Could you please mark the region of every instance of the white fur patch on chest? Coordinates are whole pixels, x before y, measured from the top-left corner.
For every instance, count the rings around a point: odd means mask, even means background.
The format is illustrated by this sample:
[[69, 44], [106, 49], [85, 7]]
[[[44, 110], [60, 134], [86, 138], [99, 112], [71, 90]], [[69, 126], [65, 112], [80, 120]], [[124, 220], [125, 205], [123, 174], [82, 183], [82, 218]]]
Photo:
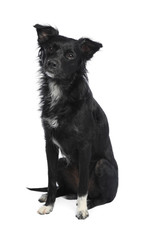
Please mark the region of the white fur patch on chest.
[[51, 108], [53, 108], [57, 103], [61, 97], [62, 96], [62, 92], [59, 86], [55, 85], [57, 84], [53, 82], [50, 82], [49, 85], [50, 92], [51, 98]]
[[[53, 108], [58, 102], [62, 95], [62, 92], [60, 88], [56, 83], [52, 82], [50, 82], [49, 85], [49, 89], [50, 91], [49, 96], [51, 96], [50, 107], [51, 111]], [[53, 116], [55, 117], [47, 117], [49, 118], [43, 117], [43, 121], [47, 122], [51, 129], [52, 128], [57, 128], [59, 126], [59, 122], [58, 121], [57, 116]]]
[[56, 140], [53, 136], [52, 141], [60, 150], [59, 155], [60, 153], [60, 157], [66, 158], [66, 161], [68, 165], [70, 162], [70, 157], [66, 154], [65, 153], [62, 147], [57, 140]]

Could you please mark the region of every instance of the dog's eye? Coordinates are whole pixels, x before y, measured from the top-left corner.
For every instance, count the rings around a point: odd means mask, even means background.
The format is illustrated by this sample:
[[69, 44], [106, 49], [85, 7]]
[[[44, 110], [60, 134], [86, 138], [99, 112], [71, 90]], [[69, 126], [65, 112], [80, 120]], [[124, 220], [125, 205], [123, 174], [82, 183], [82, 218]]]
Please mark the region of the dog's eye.
[[65, 55], [66, 58], [70, 60], [74, 58], [74, 53], [72, 51], [68, 51]]

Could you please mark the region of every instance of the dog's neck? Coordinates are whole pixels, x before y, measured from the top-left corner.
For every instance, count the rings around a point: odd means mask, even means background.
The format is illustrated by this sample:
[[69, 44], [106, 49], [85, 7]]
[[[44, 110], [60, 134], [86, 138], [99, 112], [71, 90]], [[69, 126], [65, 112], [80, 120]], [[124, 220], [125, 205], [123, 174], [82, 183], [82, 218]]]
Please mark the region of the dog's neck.
[[52, 79], [45, 76], [42, 80], [41, 89], [40, 87], [41, 93], [41, 102], [42, 116], [47, 114], [51, 115], [56, 114], [56, 115], [61, 114], [68, 113], [74, 104], [75, 105], [81, 105], [81, 102], [88, 98], [92, 96], [92, 94], [90, 88], [88, 88], [88, 80], [86, 74], [75, 74], [70, 80], [68, 79], [64, 79], [64, 82], [58, 79]]

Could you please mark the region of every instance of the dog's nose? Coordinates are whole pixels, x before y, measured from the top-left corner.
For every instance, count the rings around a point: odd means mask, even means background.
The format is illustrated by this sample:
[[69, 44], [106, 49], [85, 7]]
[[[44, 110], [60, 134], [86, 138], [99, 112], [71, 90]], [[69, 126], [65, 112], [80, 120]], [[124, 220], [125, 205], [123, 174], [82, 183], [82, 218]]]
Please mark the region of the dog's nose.
[[57, 65], [57, 62], [54, 60], [48, 60], [47, 62], [47, 66], [53, 69], [56, 69]]

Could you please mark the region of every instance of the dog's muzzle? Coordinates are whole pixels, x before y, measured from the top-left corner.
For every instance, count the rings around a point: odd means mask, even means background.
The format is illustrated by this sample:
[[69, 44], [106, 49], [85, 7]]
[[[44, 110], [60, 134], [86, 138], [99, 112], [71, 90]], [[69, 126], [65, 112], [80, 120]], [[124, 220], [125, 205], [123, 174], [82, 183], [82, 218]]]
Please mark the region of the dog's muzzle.
[[48, 59], [45, 65], [45, 71], [46, 75], [50, 77], [50, 78], [54, 78], [58, 70], [59, 64], [56, 60], [50, 60]]

